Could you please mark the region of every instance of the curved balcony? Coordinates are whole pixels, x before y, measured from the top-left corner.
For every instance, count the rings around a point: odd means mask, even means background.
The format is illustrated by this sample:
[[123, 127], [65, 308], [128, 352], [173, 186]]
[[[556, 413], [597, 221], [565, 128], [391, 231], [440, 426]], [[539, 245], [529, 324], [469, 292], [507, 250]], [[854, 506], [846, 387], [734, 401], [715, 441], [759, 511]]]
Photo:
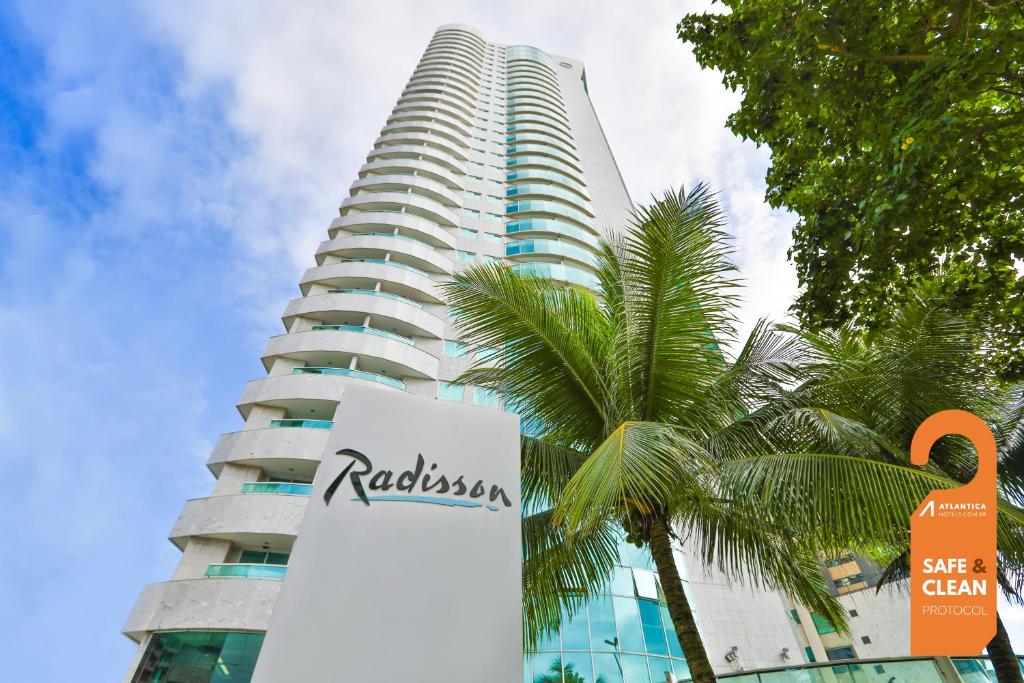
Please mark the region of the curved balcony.
[[584, 266], [593, 267], [598, 266], [598, 257], [593, 252], [586, 249], [566, 242], [544, 239], [514, 240], [506, 244], [506, 256], [513, 259], [522, 257], [541, 256], [548, 256], [556, 258], [562, 257], [573, 260]]
[[567, 175], [561, 173], [539, 169], [525, 168], [521, 170], [506, 172], [506, 183], [538, 181], [544, 181], [559, 185], [572, 191], [580, 198], [584, 200], [589, 200], [589, 195], [586, 186]]
[[[542, 147], [553, 150], [552, 152], [539, 151], [536, 153], [557, 154], [559, 158], [566, 159], [576, 166], [580, 166], [580, 160], [574, 145], [550, 135], [530, 131], [517, 134], [506, 135], [506, 144], [513, 145], [517, 148], [524, 147]], [[526, 150], [529, 152], [534, 150]]]
[[555, 146], [544, 143], [518, 143], [506, 147], [506, 153], [508, 156], [531, 155], [545, 155], [567, 163], [579, 172], [583, 172], [579, 161], [574, 154], [570, 154]]
[[549, 82], [538, 78], [530, 77], [520, 75], [510, 78], [506, 83], [506, 98], [512, 98], [518, 96], [525, 96], [541, 94], [553, 99], [561, 104], [565, 104], [562, 99], [560, 90]]
[[506, 234], [521, 237], [541, 235], [552, 235], [568, 237], [588, 246], [595, 246], [600, 238], [595, 233], [565, 222], [554, 219], [536, 218], [526, 218], [514, 221], [510, 221], [505, 224]]
[[448, 97], [454, 98], [467, 107], [475, 107], [476, 101], [475, 95], [470, 95], [444, 84], [430, 85], [426, 85], [412, 84], [404, 89], [401, 95], [403, 97], [423, 95], [429, 96]]
[[547, 53], [532, 46], [524, 45], [515, 45], [506, 47], [506, 61], [510, 62], [518, 60], [528, 60], [542, 65], [550, 70], [554, 74], [556, 63]]
[[266, 631], [281, 588], [281, 581], [255, 579], [197, 578], [154, 583], [145, 586], [121, 631], [137, 642], [147, 633], [155, 631], [200, 630]]
[[460, 71], [446, 67], [431, 64], [424, 67], [419, 67], [415, 69], [411, 78], [410, 82], [421, 77], [437, 77], [454, 80], [466, 87], [472, 92], [478, 91], [480, 83], [478, 79], [469, 78]]
[[511, 61], [506, 60], [506, 70], [507, 78], [511, 78], [518, 75], [531, 75], [556, 84], [558, 83], [558, 77], [553, 70], [529, 61], [517, 60]]
[[314, 283], [322, 284], [332, 289], [374, 289], [377, 282], [388, 283], [389, 290], [409, 299], [427, 303], [438, 304], [443, 302], [435, 282], [422, 273], [398, 263], [380, 260], [361, 260], [327, 264], [310, 268], [305, 272], [300, 282], [300, 289], [304, 295], [309, 293], [310, 285]]
[[466, 37], [454, 34], [435, 35], [428, 44], [426, 50], [448, 47], [466, 53], [483, 62], [486, 58], [486, 48], [478, 43], [471, 40]]
[[425, 145], [432, 146], [462, 162], [468, 161], [468, 156], [466, 151], [443, 136], [431, 133], [396, 132], [382, 135], [375, 140], [375, 147], [390, 145]]
[[569, 127], [567, 118], [550, 109], [540, 107], [532, 105], [508, 106], [506, 123], [511, 123], [523, 120], [535, 120], [540, 119], [556, 126], [568, 133]]
[[365, 191], [347, 198], [341, 203], [340, 210], [344, 216], [352, 209], [357, 209], [361, 212], [388, 211], [403, 211], [419, 215], [441, 225], [456, 227], [459, 223], [459, 217], [454, 211], [438, 201], [409, 192], [379, 192]]
[[454, 206], [461, 207], [463, 199], [462, 194], [464, 188], [462, 182], [444, 166], [428, 160], [396, 158], [398, 159], [382, 159], [364, 164], [360, 167], [359, 174], [360, 181], [368, 176], [403, 176], [407, 181], [409, 176], [414, 177], [435, 183], [446, 194], [443, 202], [455, 200]]
[[475, 115], [472, 108], [467, 108], [465, 104], [455, 98], [443, 95], [413, 93], [415, 94], [404, 95], [399, 98], [394, 109], [397, 110], [401, 107], [415, 106], [446, 106], [448, 112], [466, 125], [472, 127]]
[[448, 115], [429, 108], [417, 108], [393, 113], [387, 120], [385, 127], [380, 131], [383, 133], [400, 124], [413, 124], [421, 126], [428, 126], [434, 131], [439, 133], [443, 130], [463, 138], [472, 137], [471, 132], [460, 123]]
[[533, 93], [507, 97], [506, 104], [509, 111], [515, 111], [518, 107], [525, 106], [535, 106], [556, 113], [568, 122], [566, 110], [563, 103], [558, 99], [546, 96], [538, 91]]
[[569, 176], [583, 185], [582, 173], [572, 166], [554, 158], [545, 156], [524, 155], [506, 158], [506, 167], [516, 167], [517, 170], [522, 167], [530, 167], [556, 171]]
[[[300, 475], [312, 475], [327, 445], [330, 428], [329, 421], [324, 429], [322, 424], [315, 427], [269, 427], [245, 430], [222, 434], [214, 448], [207, 463], [210, 470], [218, 476], [225, 463], [257, 466], [278, 471], [286, 471], [290, 465]], [[305, 421], [291, 421], [300, 424]]]
[[189, 537], [200, 537], [231, 541], [240, 545], [260, 545], [266, 542], [273, 546], [290, 546], [299, 529], [308, 502], [305, 497], [285, 496], [257, 496], [237, 494], [205, 497], [187, 501], [170, 534], [170, 540], [183, 549]]
[[428, 134], [440, 137], [449, 141], [449, 143], [465, 150], [469, 148], [466, 136], [450, 130], [446, 126], [420, 121], [400, 121], [383, 126], [380, 135]]
[[475, 99], [476, 94], [479, 90], [479, 82], [466, 77], [460, 72], [431, 65], [426, 67], [416, 68], [409, 80], [407, 86], [426, 84], [434, 84], [449, 88], [456, 89]]
[[480, 78], [480, 69], [468, 66], [464, 61], [456, 60], [444, 55], [424, 57], [416, 65], [416, 70], [427, 68], [444, 68], [452, 70], [467, 78], [474, 81]]
[[454, 157], [433, 147], [422, 145], [391, 145], [372, 149], [367, 156], [368, 161], [383, 159], [424, 159], [442, 165], [457, 176], [466, 176], [466, 166]]
[[593, 230], [594, 226], [591, 218], [582, 212], [568, 205], [556, 201], [540, 200], [524, 200], [515, 202], [506, 205], [506, 215], [513, 216], [528, 213], [532, 214], [539, 213], [569, 219]]
[[559, 122], [530, 113], [516, 115], [509, 115], [506, 120], [508, 125], [506, 130], [511, 129], [513, 125], [520, 126], [536, 126], [541, 125], [551, 129], [555, 132], [559, 133], [567, 139], [572, 140], [572, 135], [568, 128]]
[[588, 202], [580, 198], [577, 194], [550, 184], [517, 184], [506, 188], [506, 197], [510, 199], [533, 198], [551, 198], [560, 200], [570, 204], [590, 217], [594, 217], [595, 215]]
[[486, 46], [465, 35], [451, 32], [447, 33], [435, 34], [428, 45], [428, 49], [431, 47], [436, 47], [447, 45], [466, 50], [477, 56], [483, 61], [486, 56]]
[[391, 391], [402, 388], [401, 381], [376, 371], [369, 362], [366, 367], [374, 369], [350, 371], [344, 368], [295, 368], [302, 371], [296, 374], [270, 375], [247, 382], [238, 404], [239, 413], [246, 418], [253, 406], [259, 404], [286, 409], [292, 415], [304, 415], [309, 419], [324, 420], [331, 419], [345, 387], [353, 383]]
[[342, 230], [357, 233], [372, 233], [398, 230], [399, 234], [408, 236], [436, 247], [454, 249], [456, 242], [455, 236], [433, 221], [410, 213], [398, 211], [365, 211], [363, 212], [352, 212], [333, 220], [329, 227], [328, 232], [332, 239]]
[[321, 243], [316, 251], [317, 262], [322, 265], [326, 262], [326, 255], [340, 256], [344, 259], [378, 259], [383, 257], [384, 253], [401, 254], [403, 264], [407, 264], [423, 272], [447, 275], [451, 275], [454, 269], [453, 262], [438, 252], [433, 247], [413, 238], [390, 232], [362, 233], [351, 235], [339, 235], [332, 239]]
[[556, 263], [533, 262], [535, 263], [523, 263], [512, 266], [513, 271], [525, 276], [536, 277], [559, 281], [575, 285], [580, 285], [589, 289], [596, 290], [599, 286], [599, 280], [591, 273], [579, 268]]
[[506, 125], [506, 134], [541, 133], [547, 135], [560, 141], [565, 144], [572, 145], [575, 149], [575, 143], [571, 134], [566, 133], [563, 129], [556, 127], [549, 122], [543, 121], [536, 119], [532, 120], [528, 119], [516, 124]]
[[443, 46], [426, 50], [421, 58], [419, 65], [429, 64], [431, 59], [449, 61], [464, 67], [469, 73], [476, 74], [480, 73], [482, 69], [482, 64], [475, 61], [467, 54], [449, 46]]
[[472, 125], [466, 123], [465, 118], [461, 111], [445, 103], [435, 102], [430, 103], [416, 102], [399, 104], [394, 107], [388, 121], [396, 120], [400, 117], [422, 116], [429, 115], [433, 118], [441, 121], [463, 134], [471, 136]]
[[440, 182], [431, 178], [407, 173], [392, 173], [388, 174], [368, 174], [360, 177], [351, 186], [352, 191], [359, 190], [382, 192], [402, 192], [411, 191], [415, 194], [422, 196], [449, 207], [461, 208], [463, 199], [460, 188], [455, 192], [445, 183]]
[[420, 336], [440, 339], [443, 335], [444, 323], [442, 319], [424, 310], [419, 302], [399, 295], [373, 289], [338, 289], [329, 293], [309, 296], [291, 300], [285, 310], [283, 318], [286, 325], [290, 325], [292, 319], [297, 316], [312, 318], [324, 324], [341, 324], [343, 313], [357, 313], [364, 317], [368, 315], [379, 322], [378, 327], [393, 329], [399, 334], [407, 337]]
[[[432, 379], [438, 376], [439, 361], [436, 357], [416, 347], [413, 339], [382, 329], [352, 325], [322, 325], [312, 330], [275, 336], [270, 339], [262, 355], [264, 365], [269, 367], [275, 358], [284, 357], [305, 362], [309, 368], [322, 368], [332, 370], [344, 370], [354, 356], [359, 357], [361, 365], [371, 359], [375, 359], [374, 368], [389, 381], [381, 382], [394, 388], [402, 388], [395, 384], [397, 377], [414, 377], [420, 379]], [[295, 369], [305, 371], [307, 367]]]

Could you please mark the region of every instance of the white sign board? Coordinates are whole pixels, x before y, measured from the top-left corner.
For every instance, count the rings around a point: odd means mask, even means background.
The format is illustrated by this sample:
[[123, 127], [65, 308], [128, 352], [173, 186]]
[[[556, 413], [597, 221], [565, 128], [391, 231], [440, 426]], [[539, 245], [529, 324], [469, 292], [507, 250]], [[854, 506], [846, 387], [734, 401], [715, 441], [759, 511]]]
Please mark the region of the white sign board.
[[336, 413], [334, 424], [255, 671], [253, 683], [361, 681], [415, 681], [419, 683], [522, 682], [521, 528], [518, 417], [500, 411], [358, 386], [346, 388]]

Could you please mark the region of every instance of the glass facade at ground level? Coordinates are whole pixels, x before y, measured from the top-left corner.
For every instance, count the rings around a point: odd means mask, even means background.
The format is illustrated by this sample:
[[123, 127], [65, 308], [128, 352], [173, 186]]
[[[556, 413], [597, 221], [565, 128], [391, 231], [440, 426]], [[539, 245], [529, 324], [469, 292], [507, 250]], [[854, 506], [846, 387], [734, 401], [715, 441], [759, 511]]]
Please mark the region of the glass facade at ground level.
[[177, 632], [158, 632], [153, 634], [131, 683], [249, 683], [264, 639], [264, 633], [217, 631], [181, 631]]
[[[594, 597], [575, 615], [564, 617], [560, 632], [541, 644], [537, 651], [529, 654], [524, 661], [524, 683], [662, 683], [670, 671], [680, 682], [690, 678], [680, 645], [670, 618], [650, 553], [623, 542], [620, 546], [620, 561], [604, 594]], [[689, 596], [689, 587], [684, 582], [684, 589]]]

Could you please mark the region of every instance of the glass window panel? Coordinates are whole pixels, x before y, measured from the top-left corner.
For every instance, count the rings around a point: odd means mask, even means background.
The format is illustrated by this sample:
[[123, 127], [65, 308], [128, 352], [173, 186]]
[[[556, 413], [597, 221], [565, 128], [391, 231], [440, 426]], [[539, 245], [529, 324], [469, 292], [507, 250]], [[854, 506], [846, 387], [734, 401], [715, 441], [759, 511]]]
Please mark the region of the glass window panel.
[[289, 557], [289, 553], [268, 553], [266, 564], [284, 565], [288, 564]]
[[533, 667], [533, 683], [561, 683], [561, 660], [560, 653], [556, 651], [538, 653], [535, 657]]
[[685, 660], [680, 659], [672, 661], [673, 668], [677, 681], [683, 681], [691, 679], [691, 677], [688, 665]]
[[[624, 683], [651, 683], [651, 679], [648, 671], [647, 658], [641, 655], [622, 655], [621, 659], [622, 663]], [[662, 681], [657, 682], [662, 683]]]
[[674, 657], [683, 657], [684, 655], [675, 630], [667, 605], [661, 605], [662, 619], [665, 627], [669, 650], [670, 655]]
[[664, 629], [661, 622], [661, 613], [659, 605], [655, 602], [647, 600], [637, 600], [640, 612], [645, 641], [648, 653], [653, 654], [667, 655], [669, 653]]
[[594, 683], [593, 670], [591, 660], [591, 656], [589, 652], [565, 652], [563, 655], [563, 677], [564, 683]]
[[633, 577], [636, 588], [636, 595], [639, 597], [654, 600], [658, 600], [658, 588], [656, 579], [654, 573], [646, 570], [633, 568]]
[[477, 239], [477, 231], [465, 228], [460, 228], [460, 233], [465, 237], [473, 239]]
[[480, 406], [489, 407], [498, 408], [498, 393], [492, 390], [480, 387], [476, 387], [474, 390], [474, 404]]
[[617, 637], [614, 613], [612, 607], [612, 601], [610, 597], [602, 595], [591, 599], [588, 605], [589, 618], [591, 635], [591, 649], [598, 651], [615, 650], [617, 643]]
[[667, 679], [667, 674], [674, 673], [672, 663], [669, 659], [660, 657], [649, 657], [648, 662], [651, 678], [654, 683], [664, 683]]
[[614, 597], [613, 602], [620, 649], [625, 652], [636, 652], [641, 653], [645, 652], [642, 627], [635, 599], [629, 598]]
[[595, 653], [593, 657], [595, 677], [605, 683], [623, 683], [623, 678], [620, 655], [616, 654], [602, 653]]
[[464, 398], [464, 385], [451, 383], [441, 381], [438, 386], [438, 398], [449, 401], [462, 402]]
[[457, 255], [458, 261], [471, 263], [475, 261], [475, 253], [461, 250], [457, 250]]
[[562, 645], [562, 650], [585, 650], [589, 649], [590, 639], [587, 617], [587, 610], [584, 607], [571, 617], [563, 614], [561, 633]]
[[247, 550], [243, 550], [240, 555], [239, 559], [239, 563], [248, 564], [263, 564], [266, 560], [267, 553], [262, 551]]
[[460, 357], [465, 356], [468, 350], [467, 346], [463, 343], [451, 340], [445, 340], [444, 345], [443, 352], [445, 356], [454, 357]]
[[612, 578], [611, 585], [611, 592], [616, 595], [622, 595], [631, 597], [635, 595], [635, 590], [632, 571], [630, 569], [622, 567], [615, 567]]

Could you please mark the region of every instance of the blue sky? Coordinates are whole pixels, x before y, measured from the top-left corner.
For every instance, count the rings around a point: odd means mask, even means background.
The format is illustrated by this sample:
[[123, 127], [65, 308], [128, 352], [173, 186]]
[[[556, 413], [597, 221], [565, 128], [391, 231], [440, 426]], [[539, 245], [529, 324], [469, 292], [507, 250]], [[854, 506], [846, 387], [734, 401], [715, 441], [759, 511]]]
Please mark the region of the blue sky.
[[762, 203], [765, 153], [733, 138], [721, 125], [738, 100], [712, 73], [701, 72], [672, 32], [683, 5], [659, 0], [638, 11], [629, 3], [519, 2], [504, 8], [457, 1], [436, 3], [252, 2], [36, 2], [16, 0], [0, 4], [0, 407], [0, 466], [6, 485], [3, 539], [9, 552], [0, 567], [0, 619], [16, 626], [0, 642], [8, 680], [97, 680], [123, 677], [134, 648], [118, 631], [144, 583], [168, 579], [179, 555], [165, 538], [185, 499], [206, 495], [213, 484], [204, 464], [218, 435], [241, 426], [234, 404], [245, 382], [263, 373], [258, 357], [267, 337], [281, 331], [279, 316], [350, 183], [435, 25], [452, 21], [474, 24], [495, 41], [532, 44], [585, 60], [593, 99], [634, 199], [700, 178], [719, 187], [730, 216], [739, 265], [749, 282], [742, 314], [744, 328], [761, 315], [783, 316], [796, 286], [785, 256], [792, 219]]

